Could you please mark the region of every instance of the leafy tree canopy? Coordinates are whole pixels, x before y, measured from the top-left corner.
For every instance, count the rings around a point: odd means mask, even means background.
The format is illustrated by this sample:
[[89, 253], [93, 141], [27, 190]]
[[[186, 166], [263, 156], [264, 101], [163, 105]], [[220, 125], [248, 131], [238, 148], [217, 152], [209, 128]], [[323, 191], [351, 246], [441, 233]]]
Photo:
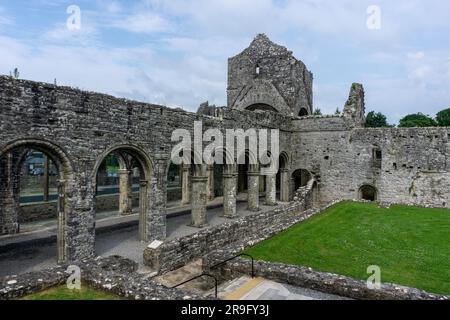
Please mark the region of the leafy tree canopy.
[[414, 127], [433, 127], [437, 126], [437, 125], [436, 121], [429, 116], [421, 113], [416, 113], [418, 114], [411, 114], [406, 116], [400, 120], [400, 122], [399, 127], [403, 128]]
[[437, 115], [436, 120], [439, 126], [448, 127], [450, 127], [450, 108], [440, 111]]
[[387, 123], [387, 117], [383, 114], [379, 112], [377, 113], [374, 111], [370, 111], [372, 112], [369, 112], [366, 118], [366, 126], [370, 128], [378, 128], [387, 127], [391, 126]]

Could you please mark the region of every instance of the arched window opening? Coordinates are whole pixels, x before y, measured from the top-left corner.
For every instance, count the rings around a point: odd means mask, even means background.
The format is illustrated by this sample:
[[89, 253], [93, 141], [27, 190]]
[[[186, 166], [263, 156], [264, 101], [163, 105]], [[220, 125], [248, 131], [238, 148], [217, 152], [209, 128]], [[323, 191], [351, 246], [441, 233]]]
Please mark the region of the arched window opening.
[[299, 113], [299, 117], [301, 117], [308, 116], [309, 114], [307, 109], [305, 108], [301, 108]]
[[377, 199], [377, 191], [373, 186], [369, 185], [365, 185], [360, 188], [360, 200], [371, 201], [376, 201]]

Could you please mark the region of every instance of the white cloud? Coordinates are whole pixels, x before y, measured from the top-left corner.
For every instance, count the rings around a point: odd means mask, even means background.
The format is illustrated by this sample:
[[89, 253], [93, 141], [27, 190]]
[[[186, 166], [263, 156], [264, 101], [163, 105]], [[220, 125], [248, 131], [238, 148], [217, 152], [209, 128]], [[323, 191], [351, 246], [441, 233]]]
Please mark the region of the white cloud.
[[150, 12], [143, 13], [139, 13], [128, 17], [124, 20], [118, 20], [112, 23], [112, 26], [132, 32], [136, 33], [151, 34], [161, 32], [165, 32], [169, 31], [173, 29], [172, 25], [169, 21], [158, 15]]

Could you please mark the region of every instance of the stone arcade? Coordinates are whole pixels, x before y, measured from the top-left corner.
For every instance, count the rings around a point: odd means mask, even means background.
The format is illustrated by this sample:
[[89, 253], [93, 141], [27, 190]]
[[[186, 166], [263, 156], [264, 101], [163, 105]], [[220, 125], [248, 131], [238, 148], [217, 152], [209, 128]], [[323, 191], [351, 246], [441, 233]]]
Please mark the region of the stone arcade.
[[[169, 108], [43, 83], [0, 77], [0, 235], [13, 234], [20, 232], [19, 211], [20, 168], [29, 149], [40, 151], [51, 159], [58, 171], [58, 196], [56, 215], [58, 219], [58, 261], [73, 261], [93, 257], [95, 253], [96, 177], [101, 163], [109, 154], [116, 154], [120, 160], [120, 214], [128, 214], [132, 202], [130, 183], [131, 168], [129, 159], [133, 159], [139, 169], [140, 178], [139, 199], [139, 236], [142, 241], [166, 240], [167, 180], [172, 148], [171, 136], [174, 129], [186, 129], [193, 133], [195, 121], [203, 121], [204, 131], [209, 128], [280, 129], [280, 168], [277, 176], [259, 177], [259, 166], [222, 166], [221, 186], [224, 197], [223, 215], [231, 219], [239, 218], [239, 212], [236, 208], [236, 193], [246, 190], [248, 194], [248, 208], [258, 212], [261, 191], [267, 190], [265, 203], [290, 202], [296, 189], [309, 183], [313, 186], [314, 203], [318, 205], [341, 199], [362, 199], [450, 208], [450, 128], [395, 129], [365, 129], [364, 91], [361, 85], [353, 84], [342, 115], [324, 116], [313, 116], [312, 73], [284, 47], [274, 44], [264, 35], [258, 35], [247, 50], [229, 60], [228, 95], [228, 107], [218, 108], [203, 104], [197, 114]], [[203, 227], [208, 223], [205, 213], [207, 201], [214, 198], [217, 168], [202, 165], [180, 167], [182, 178], [182, 201], [192, 205], [192, 226]], [[245, 157], [253, 157], [248, 151]], [[227, 155], [235, 158], [243, 155]]]

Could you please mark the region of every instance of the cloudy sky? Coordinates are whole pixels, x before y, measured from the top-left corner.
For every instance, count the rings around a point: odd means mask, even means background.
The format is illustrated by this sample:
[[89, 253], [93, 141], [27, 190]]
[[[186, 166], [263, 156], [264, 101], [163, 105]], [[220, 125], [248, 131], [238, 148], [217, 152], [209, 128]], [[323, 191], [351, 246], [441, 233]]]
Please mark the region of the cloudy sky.
[[[56, 77], [58, 84], [107, 93], [117, 96], [178, 107], [195, 111], [200, 103], [207, 100], [218, 105], [226, 105], [227, 58], [245, 49], [257, 33], [265, 33], [274, 41], [290, 48], [298, 59], [302, 60], [314, 74], [314, 104], [325, 113], [332, 113], [344, 105], [352, 82], [359, 82], [365, 85], [367, 108], [385, 113], [393, 124], [405, 113], [422, 112], [432, 115], [442, 109], [450, 107], [450, 2], [439, 0], [168, 0], [68, 0], [0, 0], [0, 74], [8, 74], [14, 67], [18, 67], [22, 78], [52, 83]], [[81, 29], [69, 30], [66, 23], [71, 14], [66, 11], [71, 4], [81, 8]], [[372, 15], [366, 11], [370, 5], [377, 5], [381, 10], [381, 29], [369, 29], [366, 22]]]

